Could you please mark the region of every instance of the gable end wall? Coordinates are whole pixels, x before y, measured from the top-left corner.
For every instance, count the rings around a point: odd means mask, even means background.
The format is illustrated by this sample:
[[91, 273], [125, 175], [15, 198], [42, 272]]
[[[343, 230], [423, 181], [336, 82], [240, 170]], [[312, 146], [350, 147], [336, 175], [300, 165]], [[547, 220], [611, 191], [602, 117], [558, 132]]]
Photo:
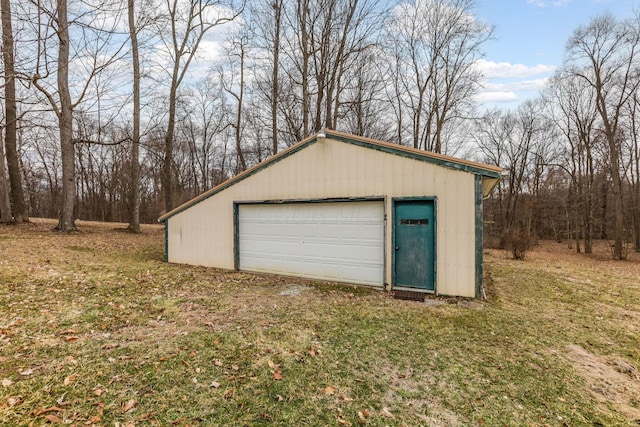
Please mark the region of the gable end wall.
[[[451, 169], [421, 161], [329, 138], [321, 138], [302, 149], [264, 168], [167, 219], [167, 258], [170, 262], [234, 269], [234, 202], [269, 200], [291, 200], [376, 197], [386, 197], [386, 229], [385, 244], [389, 247], [391, 240], [392, 197], [437, 197], [437, 246], [436, 287], [438, 294], [474, 297], [476, 292], [476, 241], [475, 174]], [[387, 246], [385, 264], [385, 283], [391, 283], [391, 263], [392, 251]]]

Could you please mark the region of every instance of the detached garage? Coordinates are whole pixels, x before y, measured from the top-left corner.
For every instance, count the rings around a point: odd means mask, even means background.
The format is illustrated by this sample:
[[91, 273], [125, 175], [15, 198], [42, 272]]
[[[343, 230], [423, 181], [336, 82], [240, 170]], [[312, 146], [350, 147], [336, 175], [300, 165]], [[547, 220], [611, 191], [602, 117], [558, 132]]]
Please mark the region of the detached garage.
[[326, 131], [302, 141], [162, 216], [166, 226], [166, 259], [170, 262], [256, 272], [263, 272], [366, 285], [381, 288], [480, 298], [482, 294], [482, 201], [500, 180], [500, 168], [332, 131]]

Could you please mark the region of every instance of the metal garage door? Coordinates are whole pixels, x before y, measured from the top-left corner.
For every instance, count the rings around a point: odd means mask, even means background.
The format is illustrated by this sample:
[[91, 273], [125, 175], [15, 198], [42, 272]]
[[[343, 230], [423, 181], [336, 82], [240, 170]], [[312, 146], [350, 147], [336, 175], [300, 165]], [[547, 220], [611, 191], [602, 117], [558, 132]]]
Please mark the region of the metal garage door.
[[240, 205], [238, 211], [238, 221], [239, 269], [247, 271], [266, 272], [379, 286], [383, 286], [384, 244], [384, 205], [382, 201], [351, 201], [343, 202], [264, 204], [252, 204]]

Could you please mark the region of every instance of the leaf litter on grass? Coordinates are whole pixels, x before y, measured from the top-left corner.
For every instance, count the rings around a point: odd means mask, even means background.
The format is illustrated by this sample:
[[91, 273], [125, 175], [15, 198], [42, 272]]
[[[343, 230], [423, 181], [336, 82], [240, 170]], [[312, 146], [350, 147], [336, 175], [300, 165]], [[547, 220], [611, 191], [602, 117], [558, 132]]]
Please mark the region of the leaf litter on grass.
[[[120, 225], [78, 222], [82, 232], [65, 235], [49, 232], [56, 222], [36, 219], [32, 223], [0, 230], [0, 279], [5, 284], [0, 291], [0, 391], [0, 424], [27, 425], [34, 420], [77, 424], [130, 425], [423, 425], [448, 426], [476, 424], [495, 425], [612, 425], [632, 421], [637, 404], [632, 374], [639, 363], [636, 331], [627, 324], [638, 316], [637, 260], [616, 264], [603, 258], [578, 256], [548, 241], [533, 251], [524, 262], [513, 262], [488, 250], [487, 270], [490, 274], [487, 303], [462, 300], [433, 306], [394, 300], [377, 291], [359, 287], [163, 263], [163, 226], [144, 226], [141, 236], [115, 232]], [[596, 361], [604, 375], [610, 367], [628, 382], [616, 389], [584, 375]], [[58, 409], [33, 415], [41, 409]]]

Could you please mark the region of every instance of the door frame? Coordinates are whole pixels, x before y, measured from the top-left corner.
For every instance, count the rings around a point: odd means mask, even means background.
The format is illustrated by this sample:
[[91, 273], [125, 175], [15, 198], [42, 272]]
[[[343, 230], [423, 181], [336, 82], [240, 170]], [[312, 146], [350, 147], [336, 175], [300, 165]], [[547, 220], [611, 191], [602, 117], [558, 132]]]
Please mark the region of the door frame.
[[[410, 197], [395, 197], [391, 199], [391, 219], [390, 223], [391, 231], [391, 245], [390, 249], [392, 253], [391, 261], [392, 283], [392, 289], [403, 290], [433, 294], [438, 294], [437, 267], [437, 255], [438, 251], [437, 232], [437, 196], [414, 196]], [[413, 201], [432, 202], [433, 206], [434, 240], [434, 255], [433, 259], [434, 277], [434, 287], [433, 291], [419, 288], [415, 288], [396, 286], [396, 253], [395, 249], [396, 245], [396, 229], [395, 225], [396, 203], [411, 202]]]
[[[383, 196], [368, 196], [364, 197], [344, 197], [322, 198], [296, 199], [262, 200], [233, 200], [233, 231], [234, 237], [233, 241], [234, 261], [234, 271], [240, 271], [240, 249], [239, 241], [240, 233], [239, 210], [242, 205], [255, 205], [274, 204], [278, 205], [287, 204], [312, 204], [333, 203], [356, 202], [382, 202], [383, 208], [383, 243], [383, 278], [380, 286], [381, 290], [386, 288], [387, 267], [387, 252], [388, 248], [387, 239], [387, 229], [388, 225], [387, 216], [387, 197]], [[362, 286], [369, 286], [377, 288], [377, 286], [363, 284]]]

